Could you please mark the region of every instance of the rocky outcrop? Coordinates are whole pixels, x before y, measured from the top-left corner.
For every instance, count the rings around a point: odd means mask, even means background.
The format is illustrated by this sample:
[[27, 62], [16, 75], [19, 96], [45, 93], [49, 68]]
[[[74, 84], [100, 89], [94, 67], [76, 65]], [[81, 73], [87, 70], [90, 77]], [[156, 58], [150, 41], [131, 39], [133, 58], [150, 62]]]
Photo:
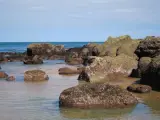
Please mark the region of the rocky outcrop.
[[146, 37], [143, 41], [141, 41], [138, 47], [135, 52], [138, 56], [139, 58], [144, 57], [154, 57], [160, 55], [160, 37], [148, 36], [150, 37]]
[[[121, 54], [121, 55], [114, 57], [107, 56], [103, 57], [95, 57], [95, 58], [92, 63], [88, 66], [86, 66], [85, 71], [82, 71], [84, 72], [80, 74], [79, 79], [80, 80], [84, 80], [88, 81], [93, 82], [97, 81], [98, 82], [104, 79], [108, 74], [117, 73], [122, 74], [124, 76], [129, 76], [131, 74], [132, 70], [137, 68], [137, 66], [138, 62], [135, 59], [124, 54]], [[88, 76], [87, 77], [87, 78], [84, 77]]]
[[150, 36], [148, 37], [147, 37], [143, 40], [140, 43], [135, 52], [139, 58], [138, 69], [136, 70], [138, 74], [136, 74], [140, 77], [141, 77], [140, 83], [144, 84], [149, 85], [154, 89], [160, 89], [160, 58], [160, 37]]
[[148, 65], [146, 70], [145, 71], [142, 75], [141, 81], [139, 81], [143, 84], [149, 85], [154, 89], [156, 89], [160, 90], [160, 56], [157, 56], [153, 58], [152, 59], [149, 65]]
[[131, 39], [131, 37], [127, 35], [123, 36], [117, 37], [114, 37], [116, 38], [110, 37], [105, 41], [105, 43], [99, 46], [100, 56], [109, 56], [114, 57], [121, 54], [125, 54], [131, 57], [134, 57], [135, 59], [137, 58], [135, 53], [134, 53], [139, 43], [139, 40], [135, 40]]
[[146, 85], [137, 84], [133, 84], [127, 87], [127, 89], [128, 91], [138, 93], [147, 93], [151, 91], [152, 89], [150, 86]]
[[40, 56], [36, 55], [34, 56], [25, 56], [23, 61], [25, 65], [26, 64], [43, 64], [43, 60]]
[[22, 61], [24, 56], [24, 53], [8, 52], [0, 52], [0, 62], [9, 62], [18, 61]]
[[134, 53], [137, 48], [137, 45], [138, 47], [140, 41], [139, 40], [135, 40], [131, 39], [131, 37], [127, 35], [123, 36], [117, 37], [114, 37], [116, 38], [110, 37], [102, 44], [89, 43], [89, 44], [84, 46], [81, 51], [81, 56], [109, 56], [114, 57], [121, 54], [125, 54], [129, 56], [134, 57], [137, 59], [137, 57], [135, 53]]
[[54, 55], [61, 55], [65, 53], [65, 50], [63, 45], [55, 45], [47, 43], [39, 43], [41, 44], [36, 43], [34, 44], [30, 44], [27, 48], [27, 54], [28, 56], [37, 55], [51, 56]]
[[1, 71], [0, 72], [0, 78], [7, 78], [8, 76], [5, 72]]
[[81, 72], [81, 70], [76, 68], [71, 67], [73, 68], [65, 67], [63, 68], [61, 68], [57, 71], [59, 71], [59, 74], [67, 75], [74, 74], [80, 74]]
[[67, 107], [86, 108], [113, 108], [126, 107], [130, 105], [135, 105], [138, 101], [131, 93], [126, 90], [123, 89], [118, 86], [115, 86], [107, 84], [102, 84], [98, 83], [100, 84], [85, 84], [73, 87], [65, 90], [60, 94], [59, 101], [61, 107]]
[[24, 81], [30, 81], [34, 82], [41, 81], [45, 81], [49, 79], [48, 75], [43, 71], [41, 70], [28, 70], [30, 71], [26, 71], [24, 74]]

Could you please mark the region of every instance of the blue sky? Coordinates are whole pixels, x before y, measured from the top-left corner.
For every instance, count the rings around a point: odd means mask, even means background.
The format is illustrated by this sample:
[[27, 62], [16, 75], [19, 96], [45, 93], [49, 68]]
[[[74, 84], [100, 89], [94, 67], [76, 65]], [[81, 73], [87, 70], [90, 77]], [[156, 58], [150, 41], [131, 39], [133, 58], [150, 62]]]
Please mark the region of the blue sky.
[[106, 40], [108, 36], [116, 36], [128, 34], [135, 38], [142, 38], [148, 35], [152, 35], [159, 36], [160, 30], [160, 6], [160, 0], [0, 0], [0, 41], [37, 41], [54, 41], [58, 42], [63, 41], [102, 41]]

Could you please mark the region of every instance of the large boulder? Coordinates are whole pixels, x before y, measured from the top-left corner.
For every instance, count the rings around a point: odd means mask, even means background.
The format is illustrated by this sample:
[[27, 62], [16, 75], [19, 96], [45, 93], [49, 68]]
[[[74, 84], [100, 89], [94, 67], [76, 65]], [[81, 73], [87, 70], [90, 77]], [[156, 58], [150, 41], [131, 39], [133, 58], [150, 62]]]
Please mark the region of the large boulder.
[[61, 55], [65, 53], [65, 49], [63, 45], [55, 45], [47, 43], [43, 43], [37, 44], [39, 43], [33, 43], [35, 44], [30, 44], [27, 48], [27, 54], [28, 56], [37, 55], [43, 55], [47, 56], [56, 55]]
[[30, 81], [34, 82], [41, 81], [45, 81], [49, 79], [48, 75], [43, 71], [41, 70], [28, 70], [30, 71], [26, 71], [24, 74], [24, 81]]
[[[79, 80], [84, 80], [92, 82], [96, 82], [96, 81], [98, 82], [102, 80], [109, 74], [115, 73], [119, 73], [120, 75], [120, 73], [124, 76], [129, 76], [131, 73], [133, 69], [137, 69], [137, 65], [138, 63], [135, 59], [124, 54], [121, 54], [121, 55], [114, 57], [107, 56], [103, 57], [95, 57], [95, 58], [89, 66], [86, 66], [85, 71], [82, 71], [84, 72], [80, 74]], [[84, 77], [88, 76], [87, 77], [87, 78]]]
[[149, 65], [148, 65], [146, 70], [145, 71], [142, 75], [142, 77], [140, 82], [143, 84], [150, 85], [153, 89], [157, 89], [160, 90], [160, 55], [158, 56], [157, 56], [153, 58], [152, 59], [152, 60]]
[[1, 71], [0, 72], [0, 78], [7, 78], [8, 76], [5, 72]]
[[129, 92], [126, 90], [125, 90], [118, 86], [115, 86], [107, 84], [102, 84], [98, 83], [100, 84], [85, 84], [76, 86], [65, 90], [60, 94], [59, 101], [61, 107], [67, 107], [86, 108], [115, 108], [126, 107], [130, 105], [134, 105], [139, 102], [138, 101], [135, 96], [134, 96]]
[[38, 55], [34, 55], [36, 56], [25, 56], [23, 62], [25, 64], [43, 64], [43, 59]]
[[138, 58], [135, 53], [135, 49], [136, 50], [138, 46], [140, 41], [136, 40], [132, 40], [130, 43], [121, 45], [117, 50], [116, 52], [118, 53], [116, 53], [117, 55], [124, 54], [125, 54], [131, 57], [134, 57], [135, 59], [139, 59]]
[[160, 55], [160, 37], [159, 37], [149, 36], [151, 37], [147, 37], [142, 41], [141, 41], [138, 47], [135, 52], [138, 56], [139, 57], [154, 57]]
[[80, 74], [81, 72], [81, 70], [76, 69], [78, 68], [75, 68], [71, 67], [73, 68], [65, 67], [64, 68], [60, 68], [59, 70], [59, 74], [69, 75], [70, 74]]
[[141, 57], [138, 63], [138, 68], [137, 69], [133, 69], [133, 70], [130, 77], [132, 77], [141, 78], [142, 74], [143, 74], [147, 71], [151, 61], [153, 60], [149, 57]]
[[[126, 35], [123, 36], [118, 37], [114, 37], [116, 38], [109, 36], [111, 37], [107, 37], [109, 38], [104, 42], [105, 43], [101, 45], [99, 49], [100, 49], [100, 56], [107, 56], [105, 55], [110, 56], [112, 57], [117, 56], [118, 47], [119, 49], [122, 45], [122, 47], [126, 47], [127, 45], [132, 43], [132, 40], [130, 36]], [[130, 50], [129, 48], [128, 50]]]
[[[135, 53], [134, 53], [137, 48], [137, 45], [138, 47], [140, 41], [139, 40], [135, 40], [131, 39], [132, 38], [128, 35], [123, 35], [125, 36], [115, 37], [108, 37], [108, 38], [103, 44], [99, 44], [91, 43], [87, 45], [84, 46], [82, 50], [82, 54], [86, 53], [88, 53], [84, 55], [95, 56], [109, 56], [114, 57], [121, 54], [125, 54], [129, 56], [134, 57], [136, 60], [137, 58], [137, 57]], [[87, 50], [88, 48], [88, 52]], [[84, 51], [85, 49], [85, 53]]]
[[150, 63], [152, 60], [150, 57], [144, 57], [140, 58], [138, 65], [138, 69], [139, 69], [141, 74], [145, 73], [146, 72], [148, 68]]

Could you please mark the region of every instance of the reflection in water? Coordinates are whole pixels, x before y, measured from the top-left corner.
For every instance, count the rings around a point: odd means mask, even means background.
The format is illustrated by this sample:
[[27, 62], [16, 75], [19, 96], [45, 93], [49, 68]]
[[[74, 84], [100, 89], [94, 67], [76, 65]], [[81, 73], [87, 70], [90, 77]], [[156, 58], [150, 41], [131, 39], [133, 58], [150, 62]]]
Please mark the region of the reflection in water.
[[[160, 98], [160, 93], [156, 92], [153, 92], [149, 94], [140, 95], [136, 95], [140, 97], [144, 100], [144, 104], [139, 104], [135, 107], [123, 109], [116, 109], [108, 110], [102, 109], [82, 110], [84, 109], [59, 108], [58, 99], [61, 92], [65, 89], [74, 86], [78, 84], [77, 75], [73, 76], [62, 76], [58, 75], [58, 69], [67, 65], [63, 64], [57, 64], [64, 61], [45, 61], [44, 65], [25, 65], [21, 62], [15, 62], [11, 63], [1, 64], [2, 69], [10, 75], [14, 75], [16, 78], [16, 82], [9, 82], [4, 80], [0, 80], [0, 120], [78, 120], [82, 119], [89, 120], [116, 120], [114, 119], [121, 120], [160, 120]], [[24, 72], [31, 69], [41, 69], [47, 72], [49, 76], [50, 80], [43, 82], [24, 82], [23, 77]], [[78, 83], [83, 85], [83, 82]]]
[[159, 115], [160, 115], [160, 92], [152, 91], [151, 93], [143, 94], [144, 95], [137, 94], [137, 96], [141, 98], [142, 100], [143, 98], [144, 104], [146, 104], [147, 105], [152, 113], [152, 114]]
[[104, 109], [82, 109], [66, 108], [60, 108], [60, 113], [61, 113], [63, 117], [68, 118], [72, 118], [70, 119], [75, 118], [85, 119], [98, 118], [121, 118], [126, 115], [130, 114], [133, 110], [135, 106], [133, 107], [122, 109], [112, 109], [108, 110]]

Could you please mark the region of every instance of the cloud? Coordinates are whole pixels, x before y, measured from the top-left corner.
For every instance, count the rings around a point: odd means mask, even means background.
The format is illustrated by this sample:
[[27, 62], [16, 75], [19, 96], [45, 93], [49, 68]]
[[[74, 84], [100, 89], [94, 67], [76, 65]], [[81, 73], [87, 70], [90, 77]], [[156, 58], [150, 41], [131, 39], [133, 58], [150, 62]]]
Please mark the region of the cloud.
[[132, 9], [128, 8], [129, 9], [125, 8], [127, 9], [117, 9], [113, 10], [113, 12], [126, 13], [138, 12], [139, 10], [139, 8], [130, 8]]
[[33, 6], [27, 9], [30, 9], [28, 10], [37, 11], [43, 11], [43, 12], [47, 10], [47, 8], [43, 6]]
[[[55, 30], [60, 29], [59, 31], [66, 29], [71, 31], [71, 33], [77, 30], [80, 34], [85, 28], [85, 33], [90, 32], [95, 38], [101, 35], [101, 33], [108, 34], [117, 34], [124, 33], [128, 31], [134, 31], [132, 33], [137, 33], [138, 35], [138, 30], [149, 31], [146, 29], [153, 29], [152, 33], [160, 29], [154, 26], [160, 26], [160, 18], [159, 14], [160, 8], [159, 6], [160, 2], [159, 0], [0, 0], [0, 29], [4, 29], [11, 28], [11, 29], [5, 31], [21, 29], [28, 29], [30, 28], [34, 30], [42, 29], [46, 30]], [[96, 32], [92, 33], [95, 29], [95, 31], [100, 31], [99, 35], [96, 36]], [[143, 33], [149, 33], [148, 31]], [[139, 33], [142, 34], [142, 32]]]

